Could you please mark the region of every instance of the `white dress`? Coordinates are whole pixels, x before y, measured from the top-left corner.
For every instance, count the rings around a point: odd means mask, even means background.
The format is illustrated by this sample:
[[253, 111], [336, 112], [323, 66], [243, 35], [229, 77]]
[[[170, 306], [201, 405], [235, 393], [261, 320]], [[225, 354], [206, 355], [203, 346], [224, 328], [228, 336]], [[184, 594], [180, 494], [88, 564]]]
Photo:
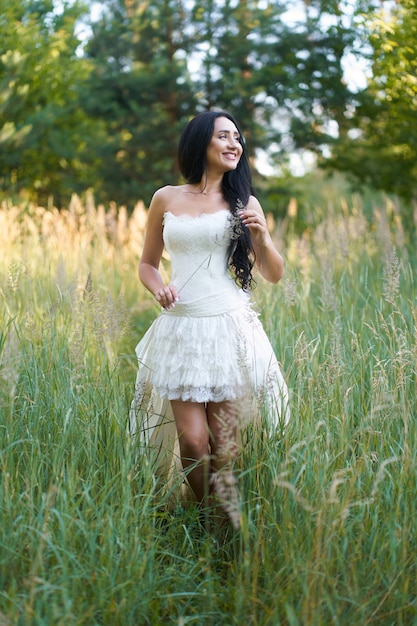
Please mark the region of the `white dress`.
[[248, 294], [239, 288], [229, 274], [227, 267], [228, 252], [231, 238], [231, 214], [227, 209], [194, 217], [185, 214], [178, 216], [166, 211], [164, 218], [163, 240], [171, 259], [171, 280], [179, 294], [179, 301], [170, 311], [162, 310], [135, 349], [139, 365], [129, 421], [130, 433], [139, 438], [140, 443], [157, 454], [156, 468], [159, 474], [170, 474], [174, 466], [180, 467], [178, 441], [170, 403], [171, 399], [191, 400], [202, 403], [244, 399], [245, 412], [244, 422], [255, 419], [261, 413], [266, 416], [272, 428], [288, 420], [288, 391], [272, 347], [252, 306]]

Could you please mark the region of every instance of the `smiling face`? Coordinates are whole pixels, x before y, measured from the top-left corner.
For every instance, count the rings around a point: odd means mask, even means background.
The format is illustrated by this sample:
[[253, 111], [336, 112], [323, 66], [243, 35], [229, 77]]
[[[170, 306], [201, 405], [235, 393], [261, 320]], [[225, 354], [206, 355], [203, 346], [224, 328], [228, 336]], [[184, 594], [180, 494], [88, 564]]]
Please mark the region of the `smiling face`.
[[222, 173], [233, 170], [237, 167], [243, 150], [240, 140], [240, 134], [234, 123], [226, 117], [219, 117], [215, 119], [213, 135], [211, 140], [207, 148], [207, 165], [208, 169]]

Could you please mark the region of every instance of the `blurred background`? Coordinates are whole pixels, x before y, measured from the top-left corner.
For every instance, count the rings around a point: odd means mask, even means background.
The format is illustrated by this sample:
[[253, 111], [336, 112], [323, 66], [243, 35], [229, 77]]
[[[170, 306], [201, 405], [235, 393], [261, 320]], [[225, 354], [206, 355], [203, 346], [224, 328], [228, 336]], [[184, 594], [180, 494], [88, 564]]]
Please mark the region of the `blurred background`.
[[130, 213], [140, 199], [147, 207], [153, 192], [158, 186], [177, 183], [176, 147], [181, 130], [190, 117], [214, 106], [234, 113], [244, 133], [254, 168], [256, 189], [266, 211], [278, 218], [286, 216], [292, 198], [296, 198], [298, 219], [307, 219], [309, 201], [323, 188], [384, 191], [401, 199], [409, 217], [416, 193], [417, 99], [417, 10], [413, 1], [335, 0], [257, 0], [109, 0], [84, 2], [60, 0], [3, 0], [0, 21], [0, 190], [14, 202], [30, 200], [45, 206], [67, 207], [72, 194], [93, 193], [96, 201], [124, 205]]

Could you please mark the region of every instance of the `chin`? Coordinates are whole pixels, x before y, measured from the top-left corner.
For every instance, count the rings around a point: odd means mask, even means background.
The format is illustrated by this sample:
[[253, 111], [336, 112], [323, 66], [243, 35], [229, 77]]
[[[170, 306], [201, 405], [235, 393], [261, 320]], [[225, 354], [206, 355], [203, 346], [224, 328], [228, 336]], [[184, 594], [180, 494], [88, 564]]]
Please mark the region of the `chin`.
[[225, 167], [226, 171], [232, 171], [236, 169], [238, 165], [239, 162], [237, 160], [236, 162], [230, 163], [225, 164]]

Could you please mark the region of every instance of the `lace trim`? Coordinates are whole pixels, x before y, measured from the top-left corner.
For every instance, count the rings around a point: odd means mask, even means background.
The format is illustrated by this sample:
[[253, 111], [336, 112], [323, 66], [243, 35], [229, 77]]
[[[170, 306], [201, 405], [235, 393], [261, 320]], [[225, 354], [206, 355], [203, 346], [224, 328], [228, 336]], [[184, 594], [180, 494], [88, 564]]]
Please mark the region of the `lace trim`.
[[243, 387], [237, 389], [236, 386], [227, 386], [220, 388], [209, 388], [201, 386], [203, 387], [178, 387], [174, 388], [170, 387], [156, 387], [157, 392], [160, 397], [165, 399], [172, 400], [192, 401], [200, 403], [213, 402], [222, 402], [228, 400], [235, 400], [244, 396], [245, 394], [245, 388]]
[[216, 216], [225, 212], [230, 214], [230, 209], [222, 209], [217, 211], [211, 212], [210, 213], [206, 212], [201, 213], [194, 216], [186, 213], [176, 215], [170, 211], [165, 211], [163, 218], [163, 224], [165, 224], [165, 220], [166, 216], [171, 216], [176, 219], [189, 219], [193, 220], [208, 217]]

